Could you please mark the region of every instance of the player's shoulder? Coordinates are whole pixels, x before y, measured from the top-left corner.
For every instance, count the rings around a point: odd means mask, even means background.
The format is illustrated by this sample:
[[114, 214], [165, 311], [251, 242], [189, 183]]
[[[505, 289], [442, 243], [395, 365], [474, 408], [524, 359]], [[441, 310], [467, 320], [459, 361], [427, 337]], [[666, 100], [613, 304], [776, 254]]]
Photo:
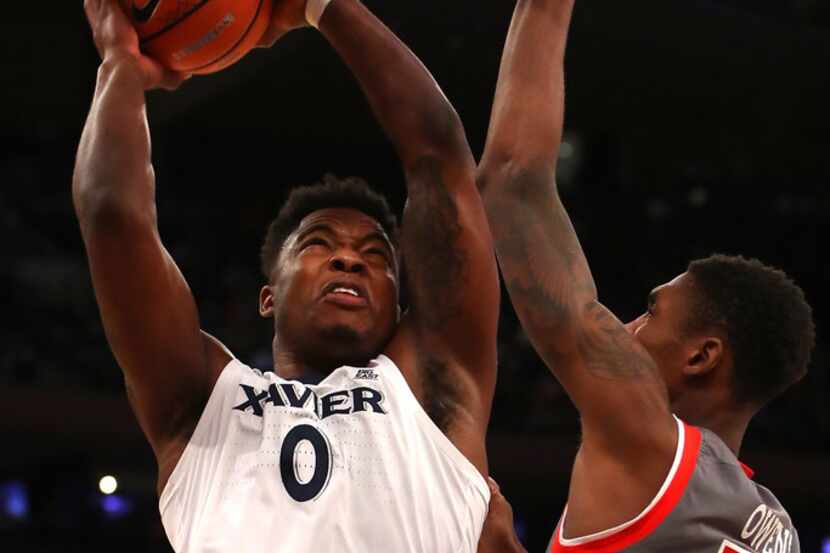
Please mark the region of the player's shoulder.
[[286, 382], [272, 372], [259, 369], [251, 366], [235, 357], [231, 357], [222, 367], [216, 376], [216, 381], [203, 411], [208, 411], [211, 405], [216, 406], [246, 393], [250, 394], [255, 390], [267, 390], [270, 385]]
[[753, 489], [757, 486], [752, 479], [754, 472], [746, 465], [740, 461], [736, 455], [716, 433], [708, 429], [700, 427], [694, 427], [700, 434], [700, 452], [698, 462], [702, 469], [707, 470], [706, 475], [710, 478], [719, 477], [728, 479], [748, 489]]
[[710, 490], [709, 494], [722, 495], [732, 498], [733, 502], [739, 499], [750, 502], [760, 498], [756, 491], [757, 485], [752, 479], [753, 471], [739, 460], [735, 454], [716, 433], [705, 428], [695, 427], [700, 435], [700, 450], [698, 455], [695, 479], [698, 485]]
[[796, 530], [789, 514], [775, 494], [756, 479], [755, 471], [739, 460], [732, 450], [712, 431], [705, 429], [700, 429], [702, 437], [698, 471], [707, 488], [730, 504], [731, 512], [741, 520], [741, 536], [754, 547], [771, 539], [778, 539], [788, 546], [781, 551], [798, 552], [798, 540]]

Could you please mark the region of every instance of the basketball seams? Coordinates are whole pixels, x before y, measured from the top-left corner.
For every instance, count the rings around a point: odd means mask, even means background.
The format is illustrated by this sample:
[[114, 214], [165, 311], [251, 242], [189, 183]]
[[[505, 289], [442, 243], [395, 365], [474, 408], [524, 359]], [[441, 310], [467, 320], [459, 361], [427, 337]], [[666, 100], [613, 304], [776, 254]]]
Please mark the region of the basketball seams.
[[190, 69], [191, 72], [197, 72], [213, 65], [219, 64], [229, 56], [235, 52], [239, 45], [243, 43], [249, 34], [259, 18], [263, 5], [266, 0], [259, 0], [257, 8], [247, 27], [236, 42], [229, 49], [212, 61], [206, 64]]
[[[159, 12], [153, 25], [157, 29], [140, 40], [140, 47], [148, 55], [158, 60], [164, 65], [186, 73], [201, 74], [213, 73], [231, 65], [240, 59], [254, 47], [261, 34], [266, 29], [270, 16], [270, 4], [266, 5], [266, 0], [213, 0], [168, 0], [166, 11]], [[131, 5], [133, 0], [121, 0], [125, 6]], [[208, 29], [213, 20], [214, 28]], [[222, 18], [221, 13], [227, 14]]]
[[178, 25], [195, 13], [209, 2], [211, 0], [202, 0], [200, 3], [193, 7], [178, 18], [165, 26], [161, 29], [141, 39], [140, 44], [142, 47]]

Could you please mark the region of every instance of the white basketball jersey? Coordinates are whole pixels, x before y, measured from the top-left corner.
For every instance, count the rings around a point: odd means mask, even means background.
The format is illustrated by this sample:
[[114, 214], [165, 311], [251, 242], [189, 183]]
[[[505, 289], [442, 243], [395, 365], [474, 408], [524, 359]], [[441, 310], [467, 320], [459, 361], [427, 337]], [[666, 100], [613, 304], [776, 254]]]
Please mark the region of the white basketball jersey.
[[223, 370], [192, 436], [160, 497], [160, 509], [166, 533], [176, 553], [475, 553], [487, 510], [490, 492], [481, 474], [429, 419], [392, 360], [382, 355], [365, 367], [339, 367], [318, 385], [307, 385], [255, 370], [234, 359]]

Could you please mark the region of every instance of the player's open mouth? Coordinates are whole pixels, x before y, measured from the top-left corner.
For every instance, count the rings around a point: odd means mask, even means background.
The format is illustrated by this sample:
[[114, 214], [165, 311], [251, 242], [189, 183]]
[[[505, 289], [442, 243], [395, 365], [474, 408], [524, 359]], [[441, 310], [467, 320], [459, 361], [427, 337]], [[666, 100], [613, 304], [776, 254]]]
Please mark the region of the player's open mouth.
[[329, 302], [345, 307], [362, 307], [368, 305], [366, 294], [362, 287], [357, 285], [342, 283], [331, 283], [325, 289], [323, 300]]

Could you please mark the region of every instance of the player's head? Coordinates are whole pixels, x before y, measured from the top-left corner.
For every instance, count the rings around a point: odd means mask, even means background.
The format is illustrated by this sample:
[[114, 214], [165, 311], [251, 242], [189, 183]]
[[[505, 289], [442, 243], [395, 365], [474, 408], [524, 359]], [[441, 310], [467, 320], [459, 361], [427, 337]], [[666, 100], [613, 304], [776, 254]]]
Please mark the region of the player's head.
[[263, 317], [274, 317], [278, 347], [286, 349], [306, 363], [323, 370], [346, 364], [363, 363], [377, 355], [389, 340], [398, 322], [398, 289], [397, 222], [385, 199], [371, 190], [363, 180], [355, 178], [340, 179], [327, 174], [321, 183], [294, 189], [276, 217], [269, 226], [261, 251], [262, 270], [267, 282], [260, 292], [260, 312]]
[[690, 389], [706, 393], [715, 388], [728, 388], [728, 397], [735, 404], [755, 411], [805, 375], [814, 343], [815, 333], [811, 310], [801, 289], [784, 273], [758, 261], [737, 256], [714, 255], [708, 258], [692, 261], [684, 273], [670, 282], [658, 287], [650, 294], [648, 311], [627, 326], [655, 359], [666, 381], [673, 402]]

